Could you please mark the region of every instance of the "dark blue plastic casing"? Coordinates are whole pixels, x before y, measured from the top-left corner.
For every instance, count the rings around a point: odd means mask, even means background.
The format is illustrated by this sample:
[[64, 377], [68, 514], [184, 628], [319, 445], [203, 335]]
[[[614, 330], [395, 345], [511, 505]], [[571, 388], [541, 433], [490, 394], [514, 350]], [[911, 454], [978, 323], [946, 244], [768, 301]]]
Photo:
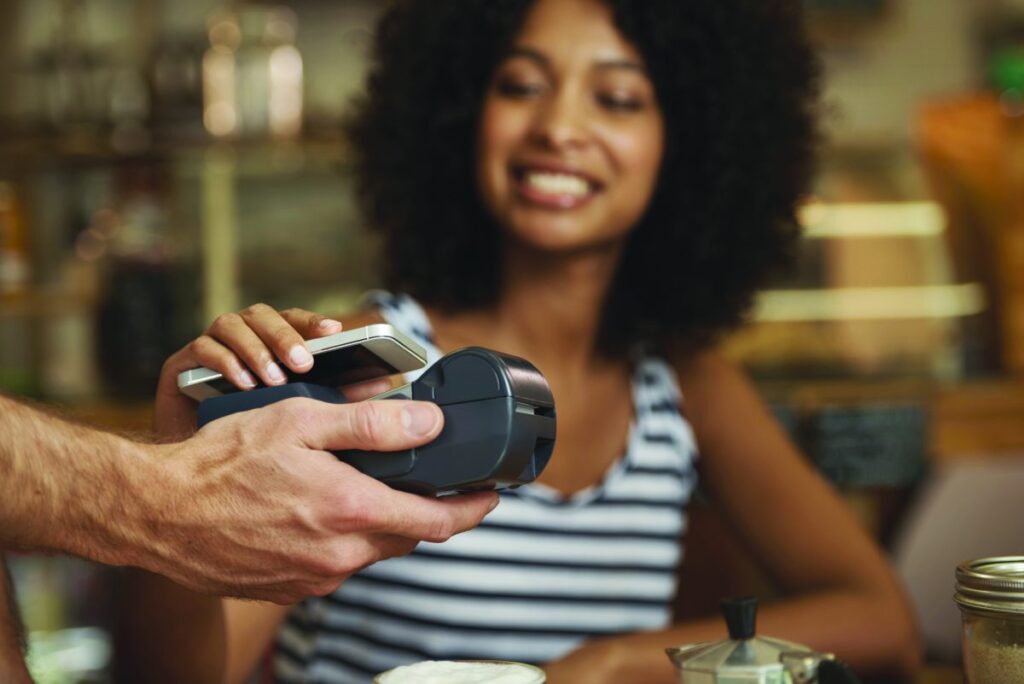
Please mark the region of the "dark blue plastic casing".
[[[524, 359], [472, 346], [447, 355], [424, 372], [416, 381], [396, 392], [388, 392], [387, 398], [407, 398], [437, 403], [444, 414], [444, 429], [434, 441], [420, 447], [397, 452], [338, 451], [337, 458], [397, 489], [428, 495], [480, 490], [513, 488], [532, 481], [543, 471], [553, 451], [556, 429], [554, 401], [545, 379], [535, 367]], [[222, 416], [298, 396], [337, 403], [346, 401], [340, 392], [331, 388], [303, 383], [294, 384], [226, 395], [205, 400], [200, 405], [200, 425]]]

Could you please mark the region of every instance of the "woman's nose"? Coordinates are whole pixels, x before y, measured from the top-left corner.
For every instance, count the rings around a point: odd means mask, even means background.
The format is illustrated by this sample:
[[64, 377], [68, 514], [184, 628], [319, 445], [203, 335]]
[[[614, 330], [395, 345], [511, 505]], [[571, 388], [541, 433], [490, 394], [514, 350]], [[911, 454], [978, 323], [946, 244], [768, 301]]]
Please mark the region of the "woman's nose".
[[534, 124], [534, 138], [540, 144], [551, 149], [559, 149], [583, 146], [587, 139], [585, 114], [584, 109], [577, 99], [565, 93], [555, 93], [543, 101], [537, 112]]

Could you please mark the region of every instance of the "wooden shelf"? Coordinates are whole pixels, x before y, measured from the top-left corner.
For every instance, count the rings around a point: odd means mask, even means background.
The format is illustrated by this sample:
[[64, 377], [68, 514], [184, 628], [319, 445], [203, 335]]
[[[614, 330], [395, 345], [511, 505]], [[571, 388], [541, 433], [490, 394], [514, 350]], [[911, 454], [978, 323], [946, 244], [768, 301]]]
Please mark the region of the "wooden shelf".
[[826, 406], [868, 404], [898, 404], [911, 403], [923, 406], [928, 415], [927, 456], [937, 463], [982, 457], [1024, 457], [1024, 378], [1003, 378], [986, 380], [972, 380], [953, 383], [931, 383], [919, 380], [865, 381], [773, 381], [760, 383], [762, 391], [770, 401], [807, 412]]
[[95, 300], [92, 295], [78, 291], [28, 288], [23, 290], [0, 293], [0, 316], [45, 317], [91, 310], [95, 305]]
[[1006, 380], [1000, 381], [967, 383], [940, 390], [932, 399], [932, 423], [929, 440], [931, 456], [939, 463], [968, 458], [999, 456], [1024, 456], [1024, 380]]
[[133, 403], [89, 402], [79, 404], [59, 405], [55, 407], [59, 414], [88, 426], [145, 439], [152, 433], [153, 411], [153, 402]]
[[946, 665], [929, 665], [924, 667], [914, 680], [914, 684], [963, 684], [964, 680], [964, 676], [963, 671], [959, 668]]
[[255, 167], [270, 166], [277, 171], [282, 164], [289, 166], [300, 164], [333, 164], [344, 165], [350, 158], [349, 148], [345, 140], [338, 134], [305, 136], [294, 140], [277, 140], [265, 137], [246, 139], [218, 140], [206, 137], [159, 140], [144, 148], [134, 151], [116, 150], [103, 136], [93, 135], [62, 138], [36, 136], [0, 139], [0, 171], [9, 170], [18, 173], [70, 167], [114, 167], [127, 164], [160, 164], [202, 161], [207, 154], [233, 155], [243, 165]]

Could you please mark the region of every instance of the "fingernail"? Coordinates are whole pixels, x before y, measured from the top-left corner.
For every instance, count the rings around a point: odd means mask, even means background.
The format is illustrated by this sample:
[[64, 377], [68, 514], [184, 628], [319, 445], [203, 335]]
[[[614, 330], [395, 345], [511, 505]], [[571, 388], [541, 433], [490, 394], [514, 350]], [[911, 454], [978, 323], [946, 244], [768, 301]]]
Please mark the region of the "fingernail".
[[266, 366], [266, 372], [273, 383], [282, 383], [286, 382], [286, 376], [277, 364], [271, 363]]
[[244, 370], [238, 373], [238, 379], [243, 386], [251, 388], [255, 387], [257, 383], [253, 375], [247, 371]]
[[419, 437], [427, 435], [433, 431], [438, 421], [436, 411], [427, 406], [422, 406], [413, 404], [404, 409], [401, 418], [402, 425], [410, 435]]
[[289, 351], [289, 358], [294, 365], [298, 367], [303, 367], [313, 363], [313, 358], [309, 351], [302, 345], [296, 345]]
[[500, 498], [496, 496], [493, 501], [490, 505], [488, 510], [488, 514], [496, 509], [500, 502]]
[[322, 319], [318, 324], [320, 328], [325, 329], [339, 328], [343, 325], [339, 321], [332, 319]]

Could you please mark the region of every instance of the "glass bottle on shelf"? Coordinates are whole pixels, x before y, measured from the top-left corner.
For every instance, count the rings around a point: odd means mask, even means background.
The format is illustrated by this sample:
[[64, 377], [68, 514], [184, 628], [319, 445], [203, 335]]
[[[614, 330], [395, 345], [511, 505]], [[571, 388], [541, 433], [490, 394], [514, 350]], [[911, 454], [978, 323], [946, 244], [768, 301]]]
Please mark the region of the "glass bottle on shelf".
[[991, 90], [966, 94], [927, 104], [919, 116], [917, 142], [934, 192], [950, 219], [946, 233], [959, 278], [983, 283], [991, 308], [966, 337], [981, 340], [987, 361], [981, 370], [1002, 370], [1018, 375], [1024, 374], [1024, 47], [1016, 46], [999, 52], [991, 64]]
[[8, 183], [0, 182], [0, 292], [16, 292], [25, 289], [29, 283], [31, 272], [26, 229], [19, 199], [13, 186]]
[[113, 227], [108, 233], [105, 262], [105, 285], [98, 311], [99, 360], [109, 396], [120, 399], [148, 398], [152, 395], [163, 361], [186, 342], [194, 333], [189, 314], [195, 307], [194, 275], [181, 257], [175, 237], [175, 220], [169, 209], [175, 189], [171, 175], [162, 166], [143, 166], [120, 168], [115, 179], [115, 190], [111, 209]]
[[58, 0], [51, 44], [43, 58], [45, 99], [49, 122], [57, 132], [74, 140], [85, 139], [105, 120], [107, 107], [105, 85], [109, 77], [109, 69], [105, 61], [90, 44], [85, 17], [86, 3], [82, 0]]
[[303, 64], [301, 55], [294, 44], [296, 28], [295, 15], [290, 9], [276, 6], [248, 5], [233, 11], [218, 11], [209, 21], [210, 46], [203, 58], [204, 124], [210, 135], [223, 138], [233, 137], [256, 138], [270, 136], [277, 138], [294, 138], [301, 132], [303, 105]]
[[0, 181], [0, 389], [21, 394], [35, 394], [35, 384], [34, 353], [32, 347], [32, 321], [26, 314], [30, 307], [27, 296], [31, 273], [28, 245], [28, 233], [20, 202], [13, 185]]
[[1000, 271], [1005, 275], [1002, 319], [1004, 345], [1003, 350], [1004, 362], [1008, 368], [1018, 373], [1024, 373], [1024, 45], [1003, 49], [994, 57], [992, 68], [992, 79], [1000, 100], [1005, 144], [1004, 161], [1006, 200], [1004, 224], [1002, 228], [1003, 247], [998, 254], [1002, 262]]

